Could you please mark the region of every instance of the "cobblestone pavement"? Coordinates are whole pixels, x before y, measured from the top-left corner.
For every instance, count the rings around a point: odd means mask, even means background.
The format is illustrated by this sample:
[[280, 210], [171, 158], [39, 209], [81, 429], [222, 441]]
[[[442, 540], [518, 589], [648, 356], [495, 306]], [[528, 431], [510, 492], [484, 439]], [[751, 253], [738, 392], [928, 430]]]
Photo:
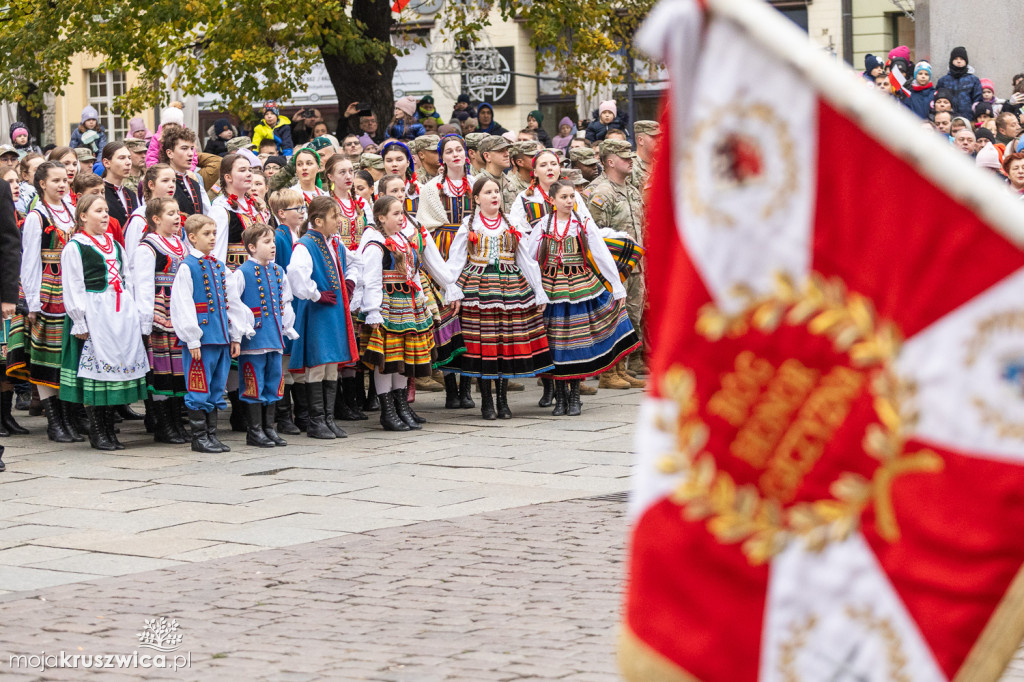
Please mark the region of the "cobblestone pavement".
[[0, 595], [109, 576], [124, 575], [428, 521], [447, 519], [522, 506], [624, 491], [628, 488], [634, 414], [642, 392], [604, 390], [586, 400], [582, 417], [557, 419], [536, 405], [540, 390], [532, 381], [525, 392], [510, 393], [513, 420], [484, 422], [477, 410], [444, 410], [442, 393], [420, 393], [415, 408], [430, 420], [422, 432], [388, 433], [381, 430], [374, 413], [370, 421], [342, 423], [351, 437], [328, 442], [293, 435], [287, 448], [262, 449], [244, 445], [244, 434], [231, 433], [223, 416], [221, 432], [233, 451], [214, 455], [193, 454], [187, 446], [155, 445], [138, 421], [121, 425], [127, 450], [108, 454], [89, 449], [88, 442], [62, 446], [45, 440], [42, 418], [22, 420], [35, 435], [6, 438], [8, 471], [0, 476]]
[[[0, 666], [4, 679], [46, 680], [155, 678], [209, 680], [364, 680], [426, 682], [434, 680], [576, 680], [595, 682], [615, 680], [614, 645], [622, 579], [625, 530], [624, 501], [587, 499], [543, 504], [376, 531], [135, 574], [64, 585], [0, 598], [0, 646], [5, 654]], [[9, 653], [142, 654], [137, 637], [147, 619], [157, 616], [175, 618], [183, 637], [180, 649], [167, 657], [189, 656], [190, 667], [182, 670], [49, 670], [43, 673], [11, 670]]]

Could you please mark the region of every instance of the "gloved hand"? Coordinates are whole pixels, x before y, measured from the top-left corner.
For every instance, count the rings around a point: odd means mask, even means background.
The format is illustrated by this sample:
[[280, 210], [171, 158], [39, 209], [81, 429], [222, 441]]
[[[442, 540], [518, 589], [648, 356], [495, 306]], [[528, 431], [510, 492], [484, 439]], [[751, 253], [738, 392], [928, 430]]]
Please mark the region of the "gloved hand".
[[349, 280], [345, 280], [345, 284], [348, 297], [351, 299], [355, 288], [355, 282]]
[[337, 297], [334, 291], [320, 291], [320, 297], [317, 302], [324, 305], [336, 305], [337, 301]]

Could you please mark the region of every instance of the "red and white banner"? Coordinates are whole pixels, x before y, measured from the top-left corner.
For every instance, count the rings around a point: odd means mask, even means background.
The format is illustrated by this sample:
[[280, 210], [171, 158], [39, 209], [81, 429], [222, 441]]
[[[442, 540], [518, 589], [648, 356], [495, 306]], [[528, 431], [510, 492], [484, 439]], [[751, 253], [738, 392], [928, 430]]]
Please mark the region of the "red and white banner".
[[666, 0], [654, 10], [639, 39], [649, 53], [667, 62], [671, 83], [647, 213], [648, 341], [655, 381], [641, 412], [631, 513], [633, 528], [620, 662], [626, 677], [636, 682], [782, 680], [997, 680], [1024, 631], [1024, 206], [907, 112], [813, 46], [804, 34], [761, 0]]

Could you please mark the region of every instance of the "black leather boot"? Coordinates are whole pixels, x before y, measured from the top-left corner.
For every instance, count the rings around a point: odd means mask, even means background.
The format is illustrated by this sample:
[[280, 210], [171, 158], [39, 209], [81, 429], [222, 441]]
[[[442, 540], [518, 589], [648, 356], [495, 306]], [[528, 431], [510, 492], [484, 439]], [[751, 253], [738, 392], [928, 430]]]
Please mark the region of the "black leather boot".
[[475, 403], [472, 397], [472, 378], [460, 374], [459, 383], [459, 406], [463, 409], [471, 409], [476, 407]]
[[207, 417], [206, 413], [200, 410], [188, 410], [189, 422], [191, 433], [191, 447], [192, 451], [204, 453], [221, 453], [220, 447], [211, 442], [208, 437], [206, 421]]
[[335, 410], [338, 393], [338, 381], [323, 381], [322, 386], [324, 401], [324, 419], [327, 426], [334, 434], [338, 438], [346, 438], [347, 434], [335, 421]]
[[108, 439], [104, 423], [105, 418], [104, 410], [107, 408], [90, 406], [85, 408], [89, 422], [89, 441], [92, 448], [104, 451], [112, 451], [116, 450], [115, 445]]
[[118, 440], [117, 435], [117, 429], [115, 425], [115, 420], [117, 413], [116, 407], [111, 406], [96, 409], [101, 410], [102, 418], [102, 424], [107, 438], [114, 446], [116, 450], [122, 450], [126, 449], [125, 445]]
[[580, 379], [573, 379], [568, 382], [568, 395], [566, 413], [567, 416], [579, 416], [582, 410], [582, 406], [580, 392]]
[[206, 414], [206, 423], [207, 439], [215, 446], [220, 448], [221, 452], [230, 452], [231, 449], [217, 438], [218, 418], [218, 411], [215, 409]]
[[170, 444], [182, 444], [188, 442], [187, 440], [182, 438], [178, 431], [175, 427], [171, 404], [169, 400], [152, 401], [148, 407], [147, 414], [152, 414], [155, 421], [153, 432], [155, 442]]
[[413, 414], [407, 399], [407, 388], [393, 390], [391, 393], [391, 399], [395, 407], [395, 411], [403, 422], [412, 430], [421, 430], [422, 426], [416, 420]]
[[188, 429], [190, 422], [188, 415], [188, 411], [184, 403], [184, 397], [173, 397], [169, 399], [170, 407], [169, 407], [172, 424], [176, 430], [177, 434], [188, 444], [191, 440], [191, 435]]
[[4, 446], [0, 445], [0, 473], [6, 471], [6, 465], [3, 461], [2, 458], [5, 450]]
[[461, 409], [459, 394], [459, 389], [458, 380], [455, 374], [447, 371], [444, 375], [444, 384], [446, 396], [445, 405], [445, 409]]
[[262, 405], [262, 423], [263, 431], [267, 438], [273, 442], [275, 446], [286, 446], [287, 442], [280, 437], [274, 428], [275, 422], [276, 404]]
[[512, 414], [509, 408], [507, 397], [509, 379], [500, 379], [495, 381], [497, 396], [497, 415], [499, 419], [508, 419], [512, 418]]
[[285, 385], [283, 395], [281, 400], [274, 404], [276, 421], [276, 431], [282, 433], [290, 435], [297, 435], [301, 432], [292, 419], [291, 407], [292, 385]]
[[362, 407], [362, 412], [368, 412], [377, 411], [381, 408], [379, 402], [379, 398], [376, 391], [374, 376], [373, 372], [371, 370], [368, 374], [369, 389]]
[[49, 440], [60, 443], [68, 443], [75, 442], [68, 432], [61, 412], [59, 399], [54, 397], [41, 400], [44, 413], [47, 420], [47, 436]]
[[411, 430], [411, 427], [398, 415], [393, 394], [391, 393], [384, 393], [379, 396], [380, 410], [380, 423], [385, 431], [393, 431], [402, 432]]
[[245, 404], [239, 399], [237, 390], [228, 392], [228, 396], [231, 407], [231, 412], [229, 420], [230, 427], [233, 432], [247, 432], [245, 415], [246, 411]]
[[552, 412], [552, 416], [564, 416], [566, 413], [568, 396], [567, 391], [566, 381], [562, 380], [555, 381], [554, 396], [554, 408]]
[[302, 432], [306, 432], [308, 425], [309, 418], [308, 397], [304, 383], [297, 383], [292, 385], [292, 389], [291, 393], [293, 404], [294, 425]]
[[261, 403], [256, 403], [244, 402], [244, 406], [246, 421], [246, 444], [252, 446], [264, 448], [271, 448], [275, 446], [274, 442], [270, 440], [263, 431], [263, 407]]
[[84, 435], [88, 430], [88, 420], [83, 407], [80, 405], [60, 400], [58, 402], [61, 416], [66, 430], [73, 442], [81, 442], [85, 441]]
[[344, 377], [340, 380], [343, 386], [343, 397], [355, 420], [359, 421], [368, 419], [367, 415], [361, 411], [360, 407], [362, 400], [360, 399], [363, 380], [361, 374], [354, 377]]
[[144, 426], [147, 433], [154, 433], [157, 427], [157, 416], [154, 411], [154, 405], [156, 401], [151, 397], [147, 397], [144, 401], [145, 413], [144, 422]]
[[0, 425], [8, 432], [12, 435], [25, 435], [30, 434], [28, 430], [20, 426], [13, 416], [12, 411], [14, 399], [14, 395], [13, 391], [0, 393]]
[[119, 405], [114, 408], [118, 415], [125, 421], [135, 421], [144, 420], [145, 416], [134, 411], [130, 405]]
[[347, 379], [342, 377], [336, 382], [338, 394], [335, 399], [335, 403], [333, 413], [334, 419], [339, 419], [345, 421], [356, 421], [359, 419], [352, 410], [346, 391], [351, 389]]
[[481, 396], [481, 413], [484, 420], [493, 420], [497, 419], [497, 414], [494, 405], [491, 380], [479, 379], [478, 383]]
[[326, 425], [323, 385], [323, 381], [304, 384], [308, 409], [307, 436], [317, 439], [335, 439], [337, 435]]
[[541, 378], [543, 388], [543, 392], [542, 396], [538, 402], [538, 407], [550, 407], [553, 403], [555, 392], [555, 383], [553, 379], [547, 378]]

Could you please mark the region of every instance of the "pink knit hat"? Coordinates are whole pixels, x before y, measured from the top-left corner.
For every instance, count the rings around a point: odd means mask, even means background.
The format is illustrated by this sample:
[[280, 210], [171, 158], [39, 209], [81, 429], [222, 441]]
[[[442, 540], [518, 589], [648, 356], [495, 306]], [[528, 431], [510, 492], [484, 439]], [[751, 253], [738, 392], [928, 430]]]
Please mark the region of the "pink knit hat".
[[610, 111], [613, 115], [617, 115], [617, 106], [615, 100], [608, 100], [600, 103], [598, 108], [599, 114], [605, 111]]
[[410, 96], [406, 96], [399, 99], [395, 102], [395, 107], [410, 117], [414, 116], [416, 110], [417, 100], [415, 97]]
[[902, 58], [910, 61], [910, 51], [908, 46], [902, 45], [898, 46], [889, 52], [888, 57], [891, 60], [895, 58]]
[[992, 91], [994, 96], [995, 92], [994, 84], [992, 80], [985, 78], [981, 78], [980, 82], [982, 89], [988, 89]]

